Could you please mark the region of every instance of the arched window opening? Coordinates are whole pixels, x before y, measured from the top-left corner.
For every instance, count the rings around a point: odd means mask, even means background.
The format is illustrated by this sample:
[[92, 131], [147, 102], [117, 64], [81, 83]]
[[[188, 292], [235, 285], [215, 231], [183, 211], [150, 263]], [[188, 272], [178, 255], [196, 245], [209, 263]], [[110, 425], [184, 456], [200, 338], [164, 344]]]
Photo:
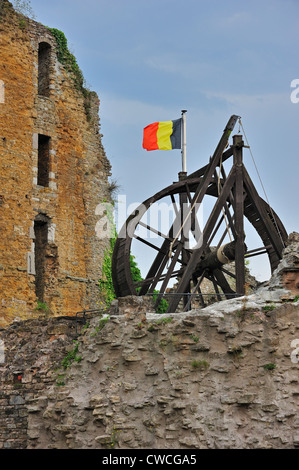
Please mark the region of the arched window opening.
[[50, 93], [50, 72], [49, 74], [50, 67], [51, 47], [47, 42], [42, 42], [39, 44], [38, 57], [38, 95], [49, 97]]

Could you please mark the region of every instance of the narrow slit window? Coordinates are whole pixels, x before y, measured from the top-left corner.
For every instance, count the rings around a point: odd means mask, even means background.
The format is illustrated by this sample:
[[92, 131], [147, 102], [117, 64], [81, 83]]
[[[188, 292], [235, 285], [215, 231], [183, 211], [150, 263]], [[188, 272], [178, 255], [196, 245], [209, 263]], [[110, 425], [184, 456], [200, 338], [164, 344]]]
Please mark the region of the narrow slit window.
[[44, 42], [39, 43], [38, 60], [38, 95], [49, 97], [50, 93], [50, 67], [51, 47], [48, 43]]
[[49, 164], [50, 142], [50, 137], [43, 135], [39, 134], [38, 139], [38, 167], [37, 184], [45, 187], [49, 186]]
[[35, 270], [36, 274], [35, 283], [35, 290], [37, 298], [40, 302], [44, 302], [45, 284], [46, 284], [45, 277], [46, 252], [48, 240], [48, 222], [46, 217], [40, 216], [40, 219], [35, 221], [34, 225], [35, 239]]

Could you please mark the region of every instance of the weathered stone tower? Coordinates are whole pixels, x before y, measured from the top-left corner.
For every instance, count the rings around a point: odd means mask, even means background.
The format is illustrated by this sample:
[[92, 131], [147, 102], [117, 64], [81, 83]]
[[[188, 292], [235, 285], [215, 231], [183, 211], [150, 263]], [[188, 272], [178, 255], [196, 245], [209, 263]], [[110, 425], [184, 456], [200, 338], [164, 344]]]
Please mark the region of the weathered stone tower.
[[101, 264], [109, 240], [97, 238], [95, 228], [98, 218], [95, 213], [96, 205], [110, 198], [108, 179], [111, 167], [102, 147], [98, 115], [99, 101], [96, 93], [84, 89], [78, 66], [69, 53], [64, 56], [55, 37], [48, 28], [15, 12], [8, 0], [0, 0], [0, 324], [7, 324], [16, 317], [26, 317], [34, 312], [38, 301], [47, 305], [53, 315], [68, 315], [80, 310], [97, 307], [98, 297], [98, 282], [101, 275]]

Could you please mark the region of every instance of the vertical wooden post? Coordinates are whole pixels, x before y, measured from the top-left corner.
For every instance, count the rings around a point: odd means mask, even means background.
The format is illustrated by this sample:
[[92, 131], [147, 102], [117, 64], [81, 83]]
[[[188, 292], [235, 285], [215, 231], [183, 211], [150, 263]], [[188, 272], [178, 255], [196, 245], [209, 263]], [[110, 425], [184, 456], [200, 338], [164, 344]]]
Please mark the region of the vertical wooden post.
[[236, 294], [243, 295], [245, 294], [245, 262], [244, 258], [245, 254], [244, 216], [244, 200], [243, 169], [243, 153], [242, 149], [244, 145], [241, 135], [235, 135], [233, 138], [233, 151], [234, 165], [236, 169], [236, 175], [234, 195], [234, 203], [236, 240], [235, 259], [236, 281]]
[[[180, 193], [179, 197], [180, 207], [181, 219], [180, 223], [182, 227], [184, 221], [185, 216], [186, 218], [186, 206], [188, 201], [187, 194], [185, 193]], [[182, 230], [180, 238], [183, 245], [182, 250], [182, 258], [183, 266], [187, 266], [189, 259], [188, 253], [185, 248], [185, 244], [189, 242], [188, 238], [186, 238], [184, 230]], [[183, 172], [179, 172], [178, 177], [179, 175], [179, 181], [185, 180], [187, 176], [187, 172], [181, 171]], [[187, 296], [183, 296], [183, 304], [185, 308], [187, 306], [188, 300]], [[187, 293], [191, 291], [191, 286], [190, 281], [185, 289], [185, 293]]]

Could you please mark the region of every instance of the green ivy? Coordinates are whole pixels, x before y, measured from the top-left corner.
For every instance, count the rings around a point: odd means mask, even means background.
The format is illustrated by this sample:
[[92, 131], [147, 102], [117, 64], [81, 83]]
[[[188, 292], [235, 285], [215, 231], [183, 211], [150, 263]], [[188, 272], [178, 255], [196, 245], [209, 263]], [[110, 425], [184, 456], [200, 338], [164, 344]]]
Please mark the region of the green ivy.
[[37, 311], [43, 311], [44, 313], [48, 313], [49, 309], [49, 308], [46, 303], [42, 302], [38, 300], [37, 301], [37, 305], [35, 309]]
[[65, 34], [61, 31], [55, 28], [48, 28], [54, 37], [56, 41], [57, 47], [57, 57], [60, 63], [64, 65], [67, 71], [72, 73], [75, 84], [78, 90], [83, 91], [84, 89], [84, 78], [82, 72], [79, 67], [76, 60], [75, 56], [69, 51], [67, 41]]
[[102, 203], [106, 203], [106, 215], [109, 221], [110, 227], [112, 227], [110, 235], [110, 241], [109, 246], [105, 253], [102, 266], [102, 276], [99, 282], [99, 287], [101, 296], [103, 301], [108, 308], [112, 301], [116, 298], [113, 285], [112, 276], [112, 256], [115, 244], [117, 237], [113, 216], [113, 203], [112, 205], [105, 200]]
[[116, 239], [116, 236], [110, 239], [110, 247], [106, 252], [104, 258], [102, 266], [102, 277], [99, 281], [100, 292], [102, 296], [103, 300], [107, 307], [109, 307], [112, 301], [116, 298], [113, 285], [112, 276], [112, 256], [115, 243]]
[[[114, 247], [116, 240], [117, 236], [115, 231], [115, 236], [110, 239], [110, 246], [107, 250], [104, 257], [102, 268], [102, 277], [99, 282], [100, 290], [104, 301], [107, 307], [109, 307], [112, 301], [116, 298], [113, 285], [112, 274], [112, 258]], [[130, 255], [130, 263], [133, 282], [138, 282], [143, 280], [139, 269], [133, 255]]]
[[[114, 227], [114, 233], [110, 240], [110, 246], [106, 252], [104, 258], [102, 268], [102, 277], [99, 281], [99, 286], [101, 295], [106, 306], [109, 307], [112, 301], [116, 298], [113, 285], [112, 276], [112, 257], [115, 244], [117, 237], [117, 233]], [[133, 283], [141, 282], [143, 279], [135, 257], [130, 253], [130, 266]], [[168, 303], [165, 299], [161, 299], [161, 300], [156, 311], [158, 313], [167, 313]], [[114, 224], [112, 211], [109, 210], [110, 205], [107, 205], [107, 212], [106, 214], [109, 219], [111, 224]], [[159, 293], [158, 291], [154, 291], [153, 299], [155, 302]], [[139, 288], [136, 289], [137, 293], [140, 288]]]
[[[112, 276], [112, 257], [114, 246], [116, 241], [117, 235], [110, 239], [110, 247], [106, 252], [104, 258], [102, 268], [102, 277], [99, 282], [100, 292], [102, 295], [103, 300], [107, 307], [109, 307], [112, 301], [116, 298], [113, 285]], [[134, 256], [130, 253], [130, 265], [132, 277], [133, 282], [139, 282], [143, 280], [141, 273]], [[157, 313], [163, 313], [167, 312], [168, 302], [162, 298], [157, 309]], [[155, 301], [159, 292], [154, 290], [153, 300]]]
[[92, 92], [84, 86], [85, 80], [82, 72], [78, 65], [77, 61], [74, 55], [69, 51], [68, 46], [67, 40], [63, 32], [55, 28], [48, 28], [49, 30], [55, 38], [57, 47], [56, 51], [59, 62], [64, 65], [67, 72], [70, 73], [74, 82], [76, 89], [81, 92], [84, 98], [84, 104], [85, 110], [88, 120], [92, 119], [91, 118], [90, 109], [91, 104], [91, 100], [90, 100]]
[[78, 362], [79, 362], [82, 360], [82, 356], [77, 356], [78, 351], [79, 347], [79, 342], [75, 342], [75, 344], [74, 349], [68, 352], [67, 356], [63, 359], [62, 364], [63, 368], [66, 369], [70, 367], [73, 361]]
[[[166, 313], [168, 308], [168, 303], [166, 299], [162, 298], [157, 308], [156, 313]], [[154, 295], [153, 298], [154, 301], [156, 301], [157, 297], [157, 295]], [[158, 291], [154, 291], [154, 293], [158, 294], [159, 293]]]
[[130, 255], [130, 266], [133, 282], [139, 282], [143, 280], [140, 269], [139, 269], [136, 261], [135, 260], [135, 255], [134, 257], [131, 253]]
[[263, 366], [265, 370], [274, 370], [276, 368], [276, 364], [272, 363], [267, 363], [269, 364], [266, 364]]

